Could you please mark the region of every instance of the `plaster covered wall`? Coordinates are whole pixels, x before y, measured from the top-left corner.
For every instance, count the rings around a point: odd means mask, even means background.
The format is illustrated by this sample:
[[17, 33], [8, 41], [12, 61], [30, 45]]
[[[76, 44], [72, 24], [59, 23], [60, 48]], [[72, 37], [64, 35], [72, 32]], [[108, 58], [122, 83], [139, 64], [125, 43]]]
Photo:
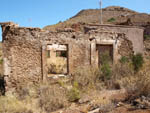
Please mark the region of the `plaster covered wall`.
[[133, 49], [135, 53], [143, 53], [144, 47], [143, 42], [143, 38], [144, 28], [139, 27], [135, 26], [121, 26], [117, 25], [119, 26], [113, 25], [90, 25], [92, 24], [88, 25], [92, 27], [97, 27], [99, 30], [103, 30], [113, 32], [124, 33], [128, 39], [132, 42], [133, 46]]

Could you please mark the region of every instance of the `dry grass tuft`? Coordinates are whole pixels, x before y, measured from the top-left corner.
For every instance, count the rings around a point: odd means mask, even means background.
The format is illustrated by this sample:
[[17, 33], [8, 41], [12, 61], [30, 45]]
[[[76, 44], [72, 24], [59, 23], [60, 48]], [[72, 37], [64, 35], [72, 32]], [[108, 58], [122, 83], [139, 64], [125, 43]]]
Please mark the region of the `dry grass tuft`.
[[33, 113], [32, 110], [28, 109], [26, 105], [23, 101], [18, 100], [15, 96], [8, 96], [10, 97], [7, 96], [3, 97], [5, 96], [1, 96], [0, 99], [0, 113]]
[[27, 84], [23, 86], [22, 84], [19, 86], [18, 87], [15, 94], [10, 94], [12, 93], [7, 94], [7, 96], [1, 96], [0, 99], [0, 105], [3, 105], [1, 106], [0, 107], [0, 113], [49, 113], [68, 106], [69, 104], [68, 99], [66, 95], [67, 94], [67, 90], [59, 86], [61, 85], [57, 84], [46, 84], [40, 83], [38, 84]]
[[55, 111], [62, 108], [67, 107], [69, 105], [66, 97], [66, 92], [64, 88], [63, 90], [63, 88], [56, 85], [49, 85], [51, 86], [45, 85], [41, 85], [38, 91], [39, 93], [39, 107], [44, 111], [49, 113], [50, 112]]
[[138, 73], [134, 74], [130, 74], [125, 77], [124, 77], [119, 80], [118, 81], [122, 87], [123, 88], [125, 88], [128, 92], [128, 93], [133, 95], [135, 96], [139, 96], [143, 95], [146, 96], [150, 96], [149, 93], [150, 95], [150, 89], [149, 91], [150, 87], [150, 61], [149, 60], [145, 61], [145, 62], [143, 66], [139, 71]]
[[77, 69], [76, 70], [73, 75], [73, 82], [77, 82], [79, 85], [80, 89], [85, 90], [96, 89], [100, 89], [104, 88], [103, 85], [103, 84], [100, 79], [102, 75], [100, 69], [98, 68], [93, 67], [89, 66], [90, 67], [80, 67]]

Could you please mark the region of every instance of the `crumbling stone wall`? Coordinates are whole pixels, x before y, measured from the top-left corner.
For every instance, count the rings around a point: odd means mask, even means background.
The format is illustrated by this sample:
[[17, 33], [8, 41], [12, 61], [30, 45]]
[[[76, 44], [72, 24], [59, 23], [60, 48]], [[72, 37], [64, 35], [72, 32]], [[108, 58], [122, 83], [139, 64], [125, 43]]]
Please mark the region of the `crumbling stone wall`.
[[[52, 44], [63, 44], [67, 45], [68, 49], [68, 74], [72, 74], [78, 67], [88, 65], [93, 65], [98, 66], [98, 56], [96, 50], [96, 44], [112, 44], [114, 49], [113, 56], [114, 63], [116, 63], [118, 59], [122, 56], [127, 54], [123, 54], [127, 47], [128, 53], [133, 53], [133, 49], [135, 52], [143, 49], [137, 49], [142, 46], [142, 42], [135, 44], [131, 38], [128, 33], [124, 32], [126, 28], [118, 27], [113, 26], [113, 30], [110, 26], [85, 25], [83, 31], [77, 31], [70, 28], [61, 30], [54, 32], [44, 30], [37, 28], [29, 28], [19, 27], [13, 24], [4, 23], [0, 25], [2, 25], [3, 33], [3, 47], [4, 57], [3, 55], [4, 61], [4, 73], [7, 86], [6, 90], [16, 87], [19, 82], [24, 83], [30, 81], [34, 82], [38, 82], [41, 80], [47, 80], [47, 74], [46, 53], [46, 49], [47, 45]], [[141, 34], [134, 34], [136, 38], [142, 40], [141, 36], [142, 32], [140, 28]], [[140, 29], [136, 28], [137, 32]], [[120, 28], [122, 30], [116, 30]]]

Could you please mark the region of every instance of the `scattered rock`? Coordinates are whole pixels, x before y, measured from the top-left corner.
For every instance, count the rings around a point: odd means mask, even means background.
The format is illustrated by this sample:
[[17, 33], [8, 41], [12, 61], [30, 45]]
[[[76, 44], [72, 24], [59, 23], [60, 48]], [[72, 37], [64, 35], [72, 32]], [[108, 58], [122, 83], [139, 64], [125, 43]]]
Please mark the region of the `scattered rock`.
[[100, 108], [98, 108], [94, 110], [87, 113], [100, 113]]
[[118, 107], [124, 106], [124, 103], [122, 102], [117, 102], [119, 103], [115, 106]]
[[79, 104], [82, 104], [90, 102], [91, 99], [90, 98], [88, 95], [83, 95], [79, 100]]

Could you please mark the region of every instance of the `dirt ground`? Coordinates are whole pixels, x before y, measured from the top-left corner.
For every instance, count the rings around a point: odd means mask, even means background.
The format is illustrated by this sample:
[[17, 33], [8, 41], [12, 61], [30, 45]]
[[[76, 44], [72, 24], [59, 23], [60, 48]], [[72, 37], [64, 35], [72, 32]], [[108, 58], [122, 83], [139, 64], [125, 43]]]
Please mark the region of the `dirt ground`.
[[128, 106], [121, 106], [123, 107], [119, 107], [115, 109], [111, 112], [109, 113], [150, 113], [150, 110], [136, 110], [130, 106], [126, 107]]

